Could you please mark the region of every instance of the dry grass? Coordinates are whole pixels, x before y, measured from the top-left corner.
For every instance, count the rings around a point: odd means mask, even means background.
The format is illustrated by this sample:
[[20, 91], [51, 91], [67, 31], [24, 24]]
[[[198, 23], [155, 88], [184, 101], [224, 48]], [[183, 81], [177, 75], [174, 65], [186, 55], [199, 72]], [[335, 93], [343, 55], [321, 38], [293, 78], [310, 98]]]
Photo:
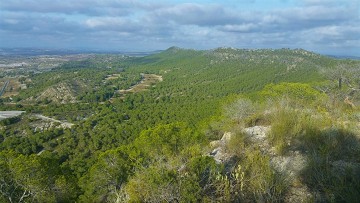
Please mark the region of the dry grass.
[[5, 83], [5, 81], [9, 80], [9, 83], [4, 93], [1, 97], [3, 98], [10, 97], [18, 95], [21, 88], [21, 84], [18, 79], [19, 78], [3, 78], [5, 79], [0, 79], [0, 88], [2, 88]]

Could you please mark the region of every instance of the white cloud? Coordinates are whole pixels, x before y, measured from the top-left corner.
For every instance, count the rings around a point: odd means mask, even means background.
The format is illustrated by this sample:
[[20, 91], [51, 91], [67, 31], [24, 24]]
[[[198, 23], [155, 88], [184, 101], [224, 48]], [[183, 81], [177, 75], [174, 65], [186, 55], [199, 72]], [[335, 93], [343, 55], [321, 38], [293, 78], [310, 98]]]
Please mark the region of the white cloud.
[[303, 0], [299, 1], [301, 2], [305, 5], [325, 5], [329, 6], [340, 5], [346, 5], [359, 3], [359, 1], [357, 0]]
[[245, 24], [228, 25], [223, 26], [222, 29], [223, 31], [230, 32], [251, 32], [256, 30], [259, 29], [259, 26], [253, 23], [243, 23]]
[[149, 16], [153, 21], [168, 22], [174, 22], [174, 23], [190, 25], [208, 26], [217, 25], [237, 21], [239, 20], [239, 16], [236, 16], [234, 11], [230, 9], [226, 9], [222, 6], [216, 5], [205, 5], [190, 3], [184, 3], [186, 4], [181, 4], [165, 7], [158, 9], [153, 12], [149, 12]]
[[125, 24], [125, 20], [120, 18], [114, 17], [98, 17], [94, 18], [90, 18], [85, 21], [85, 23], [88, 27], [92, 28], [101, 27], [110, 27], [114, 26], [121, 25]]
[[[227, 4], [214, 1], [210, 3], [179, 3], [164, 0], [156, 3], [151, 1], [129, 0], [78, 0], [74, 1], [66, 0], [5, 0], [0, 5], [0, 11], [2, 15], [0, 19], [0, 38], [20, 44], [26, 39], [35, 39], [49, 43], [50, 39], [61, 41], [74, 45], [87, 45], [113, 47], [133, 44], [150, 49], [167, 48], [162, 46], [173, 45], [195, 48], [212, 48], [216, 46], [263, 47], [275, 47], [309, 48], [316, 50], [326, 50], [329, 44], [335, 44], [339, 51], [343, 45], [344, 50], [359, 48], [359, 0], [303, 0], [299, 1], [291, 0], [286, 1], [286, 6], [279, 8], [270, 7], [246, 10], [236, 6], [237, 0]], [[245, 4], [259, 5], [258, 1], [247, 0]], [[100, 43], [90, 43], [96, 41]]]

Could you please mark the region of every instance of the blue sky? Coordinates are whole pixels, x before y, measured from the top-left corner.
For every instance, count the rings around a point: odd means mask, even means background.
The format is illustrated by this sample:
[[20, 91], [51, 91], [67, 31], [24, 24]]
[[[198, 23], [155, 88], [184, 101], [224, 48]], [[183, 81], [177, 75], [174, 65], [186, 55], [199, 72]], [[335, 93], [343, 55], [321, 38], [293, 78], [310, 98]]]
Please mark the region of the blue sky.
[[0, 47], [21, 47], [105, 50], [112, 51], [145, 51], [165, 49], [171, 46], [177, 46], [185, 48], [208, 49], [219, 47], [254, 48], [301, 48], [325, 54], [360, 56], [360, 0], [225, 0], [221, 1], [209, 0], [188, 1], [180, 0], [159, 1], [141, 0], [1, 0], [0, 5]]

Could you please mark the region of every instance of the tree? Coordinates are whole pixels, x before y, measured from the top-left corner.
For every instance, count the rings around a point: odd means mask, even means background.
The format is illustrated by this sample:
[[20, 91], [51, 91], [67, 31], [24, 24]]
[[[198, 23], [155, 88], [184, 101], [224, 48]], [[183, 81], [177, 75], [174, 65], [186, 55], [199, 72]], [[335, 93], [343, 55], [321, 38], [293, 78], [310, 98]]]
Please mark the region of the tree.
[[0, 200], [3, 202], [11, 202], [9, 203], [18, 202], [22, 199], [27, 195], [22, 188], [15, 180], [9, 166], [9, 162], [16, 157], [15, 153], [11, 151], [2, 151], [0, 154]]
[[50, 153], [48, 154], [45, 152], [40, 156], [34, 154], [29, 156], [18, 154], [12, 151], [4, 151], [0, 153], [0, 192], [3, 198], [10, 202], [60, 202], [58, 201], [69, 202], [74, 201], [78, 193], [78, 189], [76, 186], [76, 179], [70, 174], [69, 170], [63, 169], [62, 171], [56, 158], [55, 160]]
[[80, 199], [85, 202], [114, 202], [116, 198], [117, 193], [122, 187], [133, 172], [134, 167], [138, 161], [142, 160], [138, 155], [136, 149], [125, 147], [121, 147], [113, 150], [109, 150], [101, 154], [100, 155], [96, 163], [92, 166], [87, 174], [81, 178], [80, 182], [82, 182], [81, 187], [85, 192]]

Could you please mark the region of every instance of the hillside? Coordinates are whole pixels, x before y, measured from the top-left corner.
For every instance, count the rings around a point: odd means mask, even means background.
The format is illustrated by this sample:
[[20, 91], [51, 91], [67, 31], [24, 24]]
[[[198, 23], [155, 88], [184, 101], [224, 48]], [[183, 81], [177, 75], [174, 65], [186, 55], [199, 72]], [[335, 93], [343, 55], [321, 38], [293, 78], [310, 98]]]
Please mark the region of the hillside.
[[[26, 112], [17, 117], [0, 121], [0, 183], [5, 186], [0, 188], [1, 202], [182, 202], [250, 202], [351, 201], [360, 195], [360, 172], [359, 115], [360, 96], [359, 92], [360, 61], [335, 59], [299, 49], [257, 50], [226, 48], [199, 51], [172, 47], [159, 53], [141, 57], [129, 57], [117, 55], [100, 55], [88, 56], [82, 60], [65, 61], [58, 66], [40, 73], [24, 73], [11, 79], [26, 86], [11, 97], [2, 96], [0, 110], [17, 110]], [[254, 129], [267, 129], [256, 133]]]

